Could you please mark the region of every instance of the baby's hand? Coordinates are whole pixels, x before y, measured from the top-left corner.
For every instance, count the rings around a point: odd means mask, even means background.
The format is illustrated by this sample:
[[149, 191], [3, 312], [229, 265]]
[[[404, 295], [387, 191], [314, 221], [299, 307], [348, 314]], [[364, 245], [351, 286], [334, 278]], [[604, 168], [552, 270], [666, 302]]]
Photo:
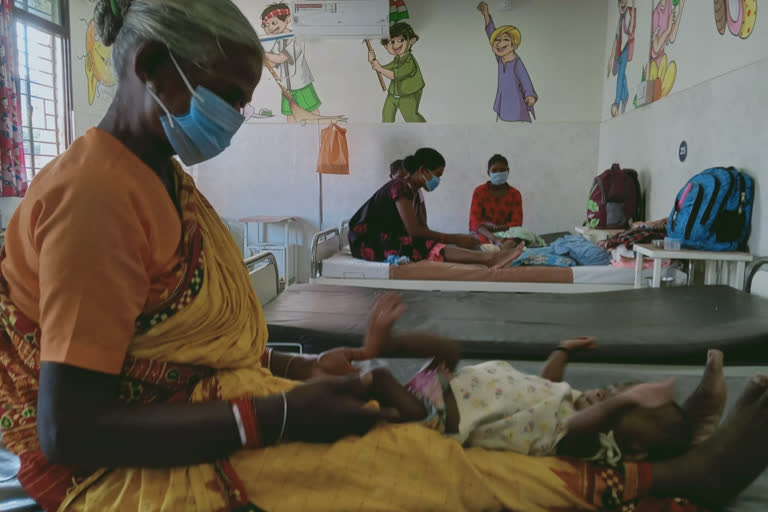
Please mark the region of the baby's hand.
[[582, 337], [578, 338], [565, 340], [561, 342], [560, 346], [570, 351], [585, 350], [591, 350], [597, 348], [597, 339], [593, 337]]
[[387, 293], [378, 300], [370, 315], [367, 335], [364, 344], [364, 351], [367, 357], [375, 357], [380, 354], [383, 346], [389, 341], [391, 330], [394, 324], [402, 315], [407, 309], [406, 305], [401, 302], [401, 295], [394, 293]]
[[637, 385], [630, 388], [623, 393], [626, 397], [633, 401], [637, 406], [649, 408], [655, 408], [666, 404], [674, 400], [675, 385], [676, 383], [674, 379], [668, 379], [663, 381], [650, 382]]

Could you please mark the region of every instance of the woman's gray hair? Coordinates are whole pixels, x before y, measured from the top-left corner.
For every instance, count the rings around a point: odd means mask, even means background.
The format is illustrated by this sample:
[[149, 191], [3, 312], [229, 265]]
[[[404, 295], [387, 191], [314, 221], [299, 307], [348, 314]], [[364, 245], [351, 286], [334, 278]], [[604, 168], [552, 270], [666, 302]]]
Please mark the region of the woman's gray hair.
[[232, 0], [98, 0], [95, 8], [94, 17], [103, 45], [114, 45], [112, 56], [118, 77], [123, 76], [127, 51], [143, 41], [155, 41], [165, 44], [174, 55], [201, 67], [220, 58], [226, 58], [221, 42], [231, 42], [263, 55], [263, 50], [257, 34], [253, 26]]

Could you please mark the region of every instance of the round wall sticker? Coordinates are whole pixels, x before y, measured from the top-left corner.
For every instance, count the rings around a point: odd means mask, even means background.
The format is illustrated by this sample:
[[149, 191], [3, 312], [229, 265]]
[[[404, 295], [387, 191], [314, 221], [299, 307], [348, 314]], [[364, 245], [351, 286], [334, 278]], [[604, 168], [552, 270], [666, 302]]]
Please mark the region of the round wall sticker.
[[684, 162], [687, 158], [688, 154], [688, 146], [686, 141], [682, 141], [679, 147], [679, 154], [678, 154], [680, 162]]

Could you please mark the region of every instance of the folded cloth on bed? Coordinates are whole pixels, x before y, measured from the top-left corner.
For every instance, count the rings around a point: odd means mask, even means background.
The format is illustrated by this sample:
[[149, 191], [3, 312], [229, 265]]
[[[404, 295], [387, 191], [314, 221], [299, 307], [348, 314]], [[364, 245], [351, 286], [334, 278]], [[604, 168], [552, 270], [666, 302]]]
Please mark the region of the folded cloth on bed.
[[547, 244], [543, 238], [527, 229], [520, 227], [512, 227], [505, 231], [497, 232], [493, 234], [500, 239], [516, 239], [524, 241], [528, 247], [545, 247]]
[[654, 240], [664, 239], [667, 234], [666, 223], [657, 223], [653, 224], [640, 224], [628, 230], [613, 236], [599, 243], [600, 246], [606, 249], [612, 249], [621, 246], [631, 249], [634, 244], [650, 243]]
[[607, 265], [611, 263], [611, 255], [606, 251], [590, 241], [580, 236], [568, 235], [553, 242], [551, 247], [556, 254], [567, 256], [575, 260], [578, 265], [585, 266], [590, 266]]
[[528, 249], [524, 250], [520, 257], [511, 263], [510, 266], [541, 266], [564, 267], [572, 267], [578, 264], [575, 260], [567, 255], [558, 254], [550, 247], [543, 247], [539, 248]]

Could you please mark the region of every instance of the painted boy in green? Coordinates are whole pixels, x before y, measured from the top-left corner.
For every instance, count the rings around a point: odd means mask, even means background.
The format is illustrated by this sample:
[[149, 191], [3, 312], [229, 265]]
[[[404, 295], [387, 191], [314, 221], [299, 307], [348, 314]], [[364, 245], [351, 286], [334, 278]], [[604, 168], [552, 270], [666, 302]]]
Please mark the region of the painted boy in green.
[[425, 83], [418, 62], [411, 52], [412, 47], [419, 39], [409, 24], [404, 22], [394, 23], [390, 29], [390, 39], [382, 39], [382, 44], [394, 58], [392, 62], [382, 66], [377, 59], [373, 51], [369, 52], [369, 60], [373, 69], [391, 81], [389, 86], [387, 98], [383, 107], [382, 120], [385, 124], [395, 122], [398, 109], [406, 122], [426, 122], [425, 118], [419, 113], [419, 107]]

